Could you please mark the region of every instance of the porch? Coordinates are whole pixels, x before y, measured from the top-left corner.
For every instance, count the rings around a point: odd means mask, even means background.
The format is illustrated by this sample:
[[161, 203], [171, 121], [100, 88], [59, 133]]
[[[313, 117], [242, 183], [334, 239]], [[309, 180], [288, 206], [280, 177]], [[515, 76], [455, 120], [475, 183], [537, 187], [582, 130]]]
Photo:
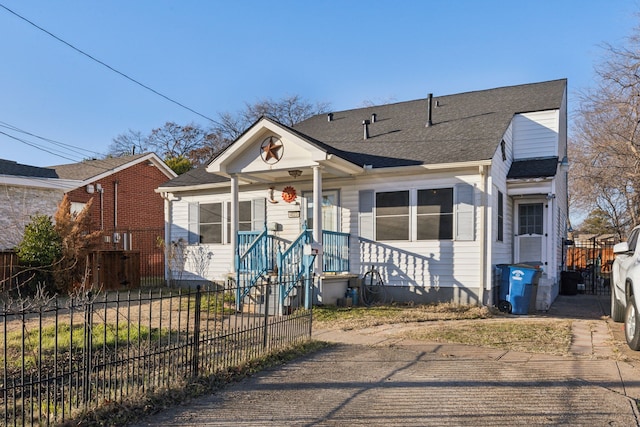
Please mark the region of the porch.
[[[254, 303], [259, 300], [270, 299], [269, 307], [280, 314], [288, 314], [301, 307], [309, 308], [314, 304], [335, 304], [338, 298], [343, 297], [351, 279], [358, 277], [350, 273], [350, 234], [326, 230], [322, 231], [322, 245], [314, 240], [312, 231], [304, 228], [295, 240], [289, 242], [270, 233], [265, 225], [263, 231], [241, 231], [237, 233], [238, 249], [235, 260], [235, 278], [237, 285], [237, 310], [242, 311], [245, 303]], [[266, 283], [278, 286], [278, 291], [272, 295], [263, 295], [260, 291]], [[273, 295], [278, 294], [277, 300]]]

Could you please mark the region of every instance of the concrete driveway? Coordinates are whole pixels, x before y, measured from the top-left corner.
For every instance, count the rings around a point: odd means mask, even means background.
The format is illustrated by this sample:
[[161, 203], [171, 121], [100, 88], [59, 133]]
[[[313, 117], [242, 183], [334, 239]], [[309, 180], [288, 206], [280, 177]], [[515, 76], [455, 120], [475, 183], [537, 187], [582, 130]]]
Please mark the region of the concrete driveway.
[[220, 392], [194, 400], [189, 405], [166, 410], [136, 425], [191, 426], [263, 425], [302, 426], [372, 425], [376, 426], [545, 425], [631, 426], [640, 425], [636, 399], [640, 399], [640, 373], [637, 355], [632, 352], [627, 358], [620, 349], [618, 324], [613, 324], [605, 317], [608, 306], [606, 298], [579, 295], [571, 297], [561, 296], [544, 316], [574, 318], [574, 345], [570, 357], [540, 355], [458, 345], [415, 342], [397, 338], [397, 329], [409, 325], [387, 326], [359, 331], [314, 331], [314, 338], [334, 342], [335, 346], [232, 385]]

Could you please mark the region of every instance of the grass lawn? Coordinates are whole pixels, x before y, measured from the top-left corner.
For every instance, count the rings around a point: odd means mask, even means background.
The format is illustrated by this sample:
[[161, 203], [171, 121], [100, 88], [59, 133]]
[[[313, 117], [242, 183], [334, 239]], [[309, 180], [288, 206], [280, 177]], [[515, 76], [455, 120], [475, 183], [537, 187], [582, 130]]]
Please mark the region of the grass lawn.
[[332, 329], [355, 330], [390, 324], [412, 324], [397, 333], [409, 339], [437, 342], [457, 343], [516, 351], [562, 355], [569, 353], [572, 337], [571, 320], [509, 316], [484, 307], [450, 304], [440, 304], [411, 306], [395, 305], [345, 308], [332, 306], [316, 307], [313, 312], [313, 329]]

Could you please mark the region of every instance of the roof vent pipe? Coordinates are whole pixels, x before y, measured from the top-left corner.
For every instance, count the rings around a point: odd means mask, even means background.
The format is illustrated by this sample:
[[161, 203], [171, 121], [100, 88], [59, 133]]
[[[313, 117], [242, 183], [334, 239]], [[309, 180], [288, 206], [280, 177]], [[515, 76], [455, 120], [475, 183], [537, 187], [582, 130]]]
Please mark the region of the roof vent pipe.
[[366, 141], [369, 137], [368, 124], [369, 126], [370, 122], [369, 120], [363, 120], [362, 125], [363, 125], [364, 133], [364, 138]]
[[375, 123], [377, 118], [377, 114], [376, 113], [372, 113], [371, 116], [371, 123]]
[[432, 110], [433, 94], [429, 93], [431, 94], [428, 94], [428, 103], [427, 110], [428, 118], [427, 122], [426, 127], [428, 127], [432, 126]]
[[327, 116], [327, 121], [330, 122], [333, 120], [333, 113], [328, 113]]

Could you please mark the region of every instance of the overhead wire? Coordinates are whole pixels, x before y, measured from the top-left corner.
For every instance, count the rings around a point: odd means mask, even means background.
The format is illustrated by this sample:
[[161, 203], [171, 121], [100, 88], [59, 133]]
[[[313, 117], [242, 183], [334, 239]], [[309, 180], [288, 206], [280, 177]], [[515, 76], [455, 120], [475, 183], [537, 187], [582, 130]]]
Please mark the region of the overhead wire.
[[[58, 147], [74, 155], [78, 155], [82, 158], [91, 157], [97, 157], [104, 156], [104, 154], [91, 150], [58, 141], [41, 136], [25, 130], [6, 122], [0, 121], [0, 128], [4, 128], [10, 131], [16, 132], [33, 137]], [[29, 143], [22, 139], [18, 139], [19, 141], [32, 146], [37, 145], [34, 143]]]
[[101, 65], [124, 78], [164, 99], [205, 119], [210, 121], [215, 124], [219, 124], [216, 120], [203, 114], [188, 106], [160, 92], [141, 82], [118, 70], [59, 37], [9, 8], [0, 3], [0, 7], [10, 13], [58, 41], [69, 47], [84, 56]]

